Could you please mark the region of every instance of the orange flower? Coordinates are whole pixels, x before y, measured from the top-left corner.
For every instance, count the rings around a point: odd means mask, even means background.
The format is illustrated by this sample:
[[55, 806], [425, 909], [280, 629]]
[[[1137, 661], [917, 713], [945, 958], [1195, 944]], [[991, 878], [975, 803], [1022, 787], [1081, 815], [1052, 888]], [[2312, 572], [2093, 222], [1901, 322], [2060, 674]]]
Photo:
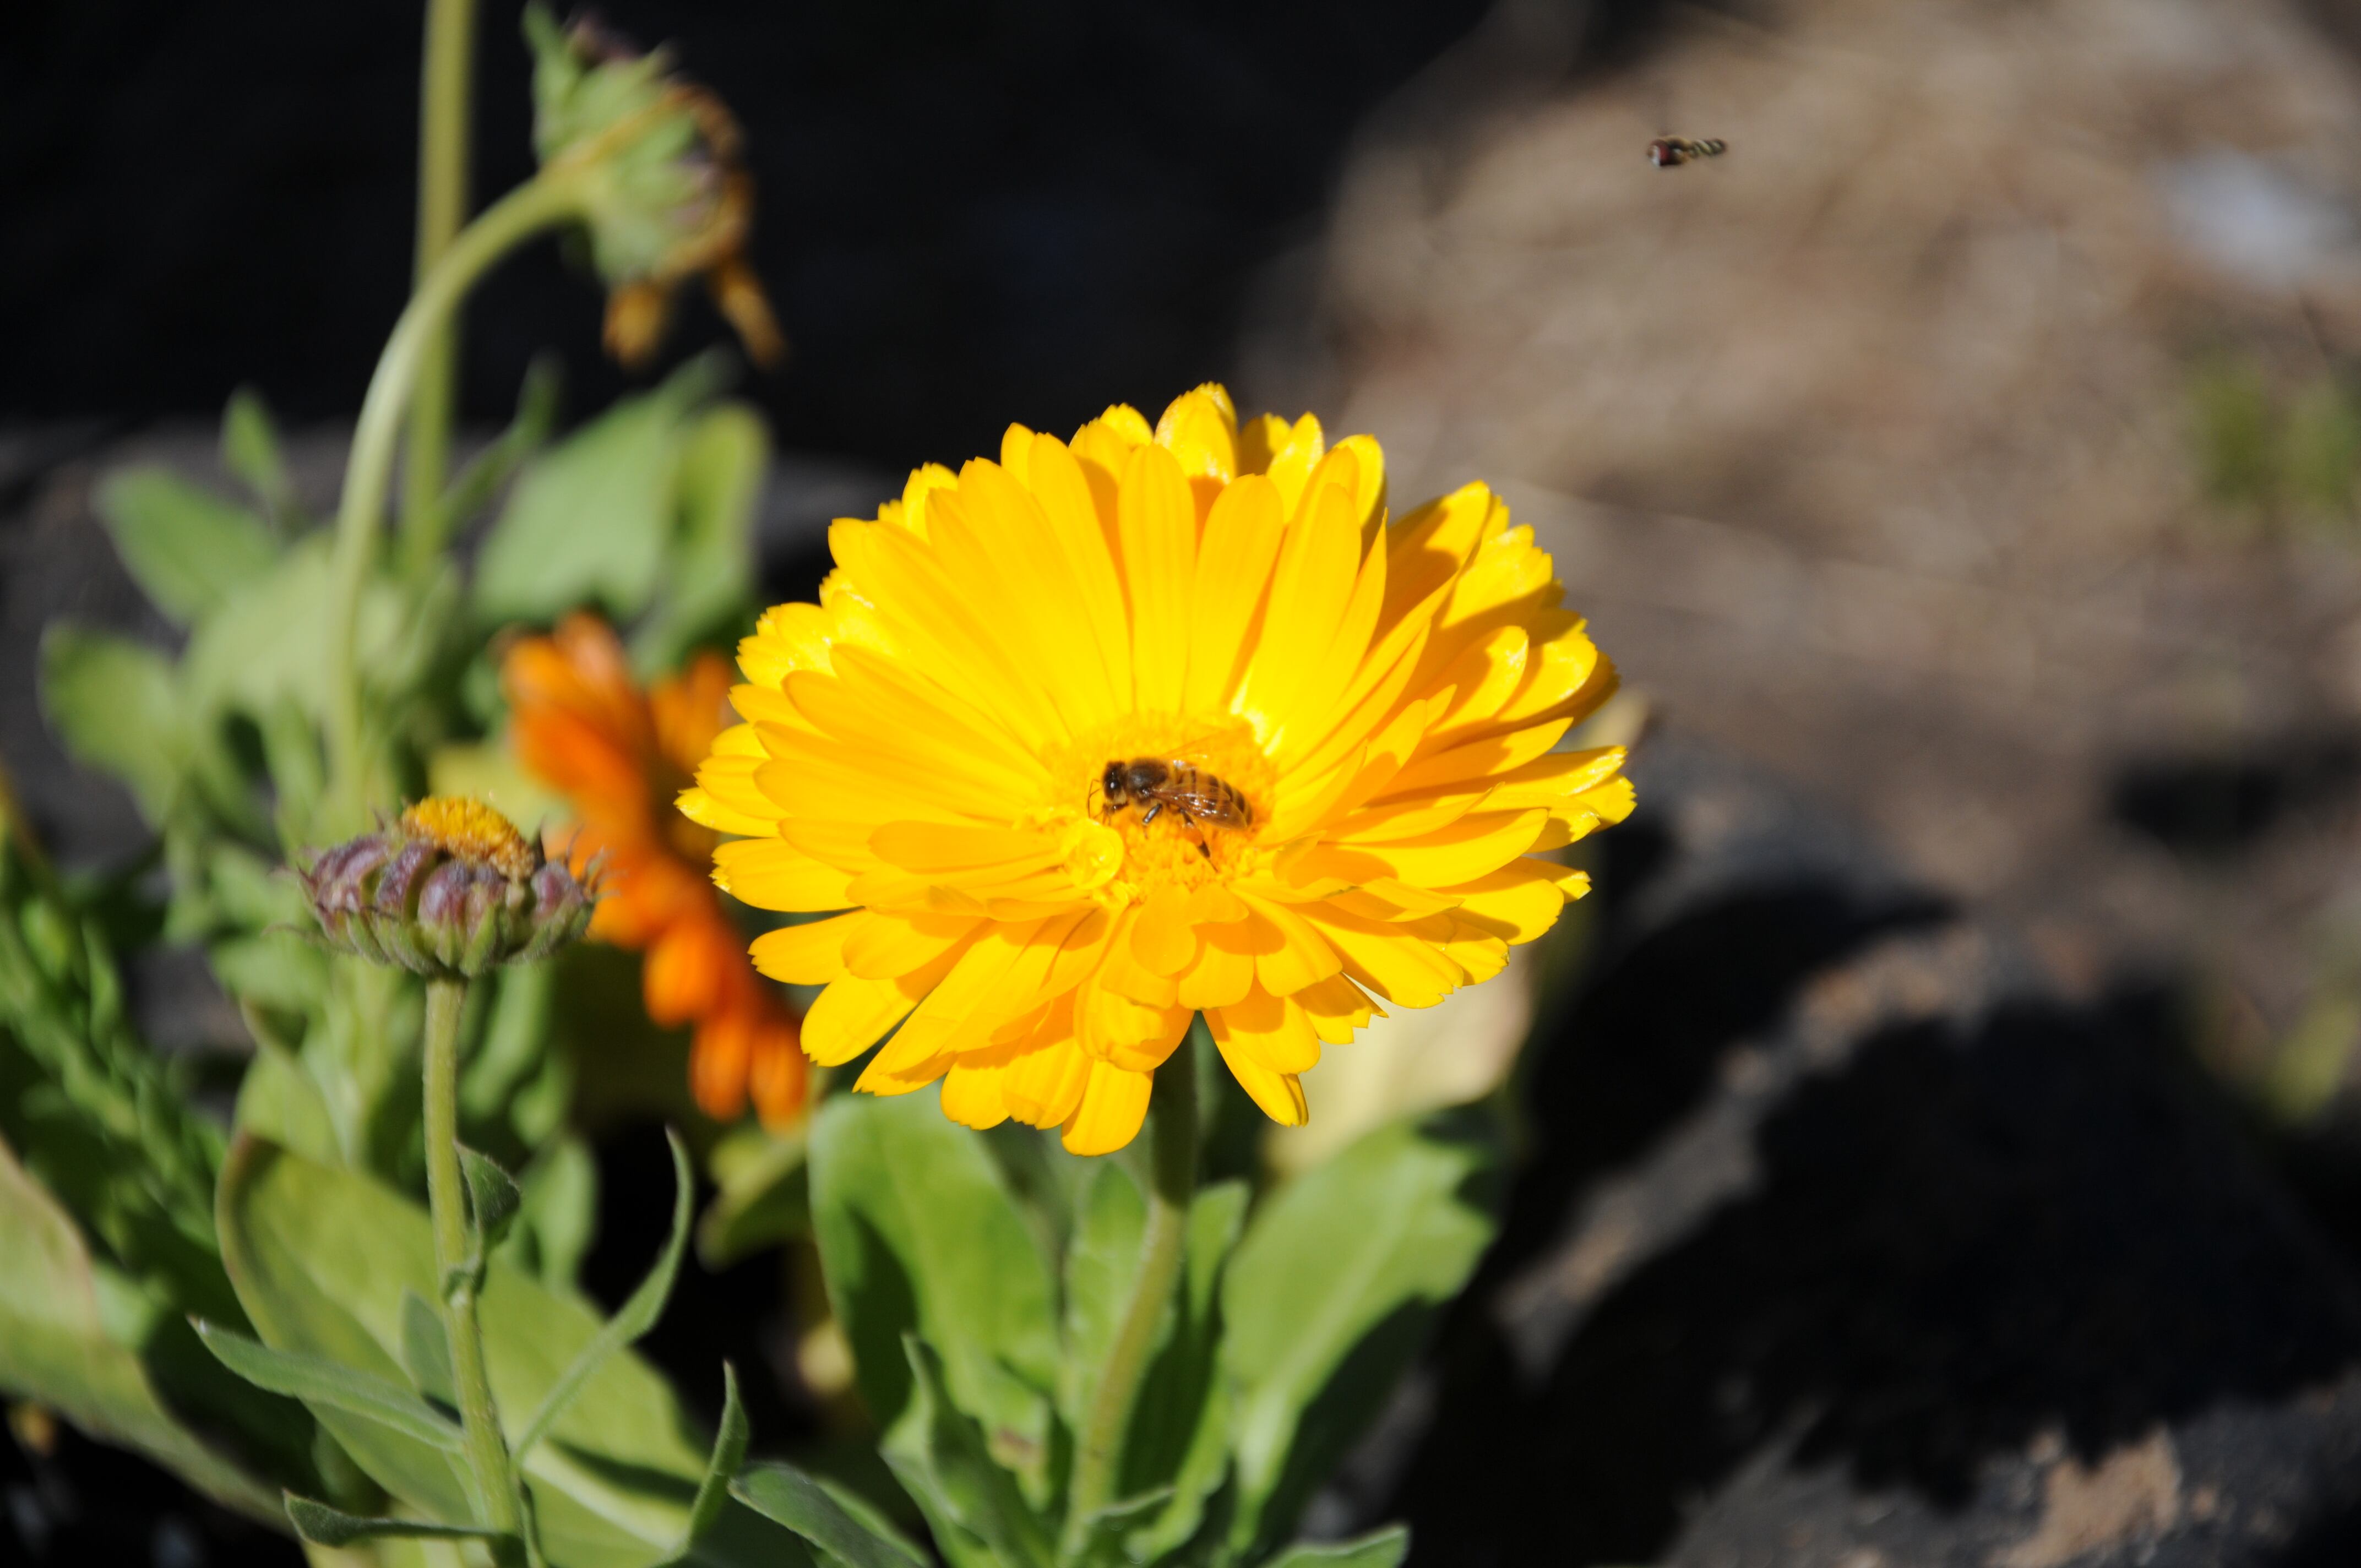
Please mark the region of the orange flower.
[[522, 638], [505, 653], [500, 678], [512, 713], [512, 742], [526, 769], [569, 798], [579, 821], [552, 833], [551, 851], [580, 869], [599, 859], [605, 893], [589, 927], [589, 936], [644, 954], [643, 1001], [650, 1018], [664, 1026], [694, 1025], [691, 1087], [698, 1106], [719, 1120], [736, 1117], [751, 1097], [765, 1124], [788, 1123], [804, 1109], [807, 1083], [798, 1022], [749, 965], [744, 942], [705, 872], [718, 835], [682, 817], [671, 805], [727, 721], [731, 673], [726, 661], [709, 652], [642, 693], [614, 631], [594, 616], [577, 613], [549, 635]]

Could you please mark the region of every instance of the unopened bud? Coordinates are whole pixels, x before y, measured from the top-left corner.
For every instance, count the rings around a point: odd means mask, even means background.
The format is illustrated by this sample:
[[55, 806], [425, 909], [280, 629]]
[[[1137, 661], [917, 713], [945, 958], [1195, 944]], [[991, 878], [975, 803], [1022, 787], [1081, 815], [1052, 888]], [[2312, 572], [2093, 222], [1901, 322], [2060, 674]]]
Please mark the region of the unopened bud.
[[410, 807], [397, 822], [325, 850], [301, 875], [324, 937], [332, 947], [432, 977], [475, 977], [500, 964], [535, 961], [578, 938], [588, 924], [596, 894], [562, 862], [548, 861], [505, 817], [478, 801], [434, 796]]
[[752, 217], [752, 181], [741, 159], [741, 134], [728, 108], [711, 92], [675, 73], [664, 52], [642, 53], [593, 20], [579, 20], [563, 28], [537, 4], [525, 11], [525, 32], [534, 55], [535, 144], [544, 170], [564, 169], [584, 187], [591, 258], [609, 289], [606, 346], [626, 365], [643, 362], [660, 343], [675, 291], [686, 280], [701, 277], [756, 362], [773, 363], [785, 350], [772, 313], [745, 260]]

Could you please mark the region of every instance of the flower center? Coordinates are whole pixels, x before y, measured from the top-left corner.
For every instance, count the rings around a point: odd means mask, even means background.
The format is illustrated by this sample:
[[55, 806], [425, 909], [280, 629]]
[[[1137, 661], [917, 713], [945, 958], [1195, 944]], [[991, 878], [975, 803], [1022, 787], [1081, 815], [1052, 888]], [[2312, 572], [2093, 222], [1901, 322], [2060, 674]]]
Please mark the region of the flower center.
[[510, 819], [487, 804], [466, 797], [430, 796], [405, 809], [401, 820], [401, 830], [414, 838], [427, 840], [456, 859], [491, 866], [506, 877], [518, 881], [533, 873], [536, 860], [529, 845]]
[[1138, 714], [1077, 739], [1050, 761], [1053, 776], [1071, 782], [1071, 798], [1083, 816], [1114, 830], [1123, 844], [1122, 866], [1115, 875], [1135, 893], [1170, 883], [1189, 888], [1230, 879], [1243, 870], [1271, 803], [1275, 773], [1246, 722], [1229, 714], [1212, 718], [1173, 714]]

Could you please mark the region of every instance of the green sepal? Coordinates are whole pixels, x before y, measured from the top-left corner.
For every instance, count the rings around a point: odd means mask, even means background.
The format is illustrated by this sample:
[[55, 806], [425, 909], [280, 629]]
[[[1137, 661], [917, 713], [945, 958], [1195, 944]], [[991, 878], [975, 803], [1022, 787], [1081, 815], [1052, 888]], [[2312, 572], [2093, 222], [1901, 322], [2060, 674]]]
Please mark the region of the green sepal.
[[1409, 1527], [1397, 1524], [1349, 1541], [1327, 1543], [1298, 1543], [1266, 1560], [1263, 1568], [1396, 1568], [1408, 1555], [1411, 1540]]
[[318, 1356], [277, 1349], [199, 1319], [192, 1323], [207, 1348], [232, 1371], [266, 1390], [361, 1416], [413, 1439], [456, 1455], [463, 1452], [462, 1429], [415, 1395], [383, 1379]]
[[950, 1398], [942, 1362], [933, 1348], [915, 1334], [906, 1334], [903, 1343], [911, 1376], [909, 1400], [880, 1447], [884, 1459], [929, 1521], [939, 1546], [958, 1563], [977, 1560], [969, 1543], [978, 1543], [1001, 1568], [1049, 1568], [1057, 1554], [1049, 1530], [1028, 1505], [1014, 1476], [995, 1460], [983, 1428]]
[[335, 1549], [368, 1541], [383, 1539], [478, 1540], [491, 1539], [498, 1533], [482, 1529], [385, 1517], [355, 1516], [291, 1492], [284, 1496], [285, 1513], [299, 1537], [311, 1544]]
[[690, 1516], [678, 1544], [677, 1552], [683, 1557], [714, 1524], [729, 1503], [731, 1480], [742, 1464], [751, 1434], [750, 1423], [743, 1407], [733, 1365], [724, 1360], [725, 1401], [716, 1440], [690, 1509]]
[[517, 1440], [513, 1452], [520, 1463], [559, 1417], [603, 1360], [641, 1339], [658, 1320], [675, 1279], [689, 1234], [693, 1186], [688, 1157], [676, 1133], [665, 1129], [675, 1168], [675, 1197], [671, 1232], [653, 1266], [625, 1303], [557, 1378]]

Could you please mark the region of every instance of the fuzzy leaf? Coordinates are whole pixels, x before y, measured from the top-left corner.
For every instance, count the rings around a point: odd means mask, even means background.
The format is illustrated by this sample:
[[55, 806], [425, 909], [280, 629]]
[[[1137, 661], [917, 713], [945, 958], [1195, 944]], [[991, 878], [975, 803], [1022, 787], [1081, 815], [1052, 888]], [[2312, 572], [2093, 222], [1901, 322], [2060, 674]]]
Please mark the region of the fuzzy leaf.
[[[250, 1138], [241, 1138], [224, 1168], [218, 1206], [225, 1256], [257, 1332], [276, 1347], [335, 1360], [384, 1380], [399, 1379], [403, 1291], [429, 1295], [436, 1277], [429, 1218], [419, 1205], [351, 1169], [323, 1166]], [[708, 1452], [661, 1376], [627, 1348], [600, 1357], [542, 1442], [518, 1462], [547, 1560], [572, 1568], [649, 1568], [673, 1560], [708, 1464]], [[595, 1313], [495, 1255], [478, 1305], [492, 1395], [512, 1441], [522, 1422], [602, 1332]], [[461, 1464], [437, 1449], [329, 1407], [320, 1414], [361, 1467], [417, 1517], [458, 1525], [477, 1521]], [[691, 1552], [691, 1561], [724, 1568], [786, 1568], [806, 1560], [806, 1548], [789, 1533], [733, 1503]]]
[[459, 1540], [491, 1539], [496, 1533], [486, 1530], [391, 1518], [352, 1515], [289, 1492], [284, 1498], [285, 1515], [304, 1541], [325, 1547], [338, 1548], [367, 1541], [381, 1539], [407, 1539]]
[[844, 1568], [926, 1568], [927, 1559], [914, 1546], [848, 1508], [818, 1479], [786, 1464], [767, 1463], [747, 1469], [731, 1486], [732, 1493], [748, 1507], [792, 1530], [825, 1553], [829, 1561]]
[[470, 1221], [474, 1233], [473, 1245], [479, 1255], [500, 1244], [520, 1209], [521, 1194], [516, 1181], [494, 1159], [463, 1145], [457, 1152], [470, 1200]]
[[68, 752], [80, 762], [124, 781], [150, 826], [161, 825], [178, 797], [189, 762], [190, 733], [176, 674], [167, 658], [142, 643], [61, 620], [53, 622], [42, 638], [40, 685], [43, 709]]
[[136, 468], [111, 475], [101, 486], [95, 504], [126, 570], [156, 606], [178, 625], [186, 626], [223, 606], [236, 591], [270, 572], [279, 549], [269, 528], [250, 512], [160, 468]]
[[454, 1409], [459, 1405], [447, 1332], [439, 1310], [414, 1290], [404, 1289], [401, 1299], [400, 1359], [413, 1387], [421, 1395]]
[[888, 1464], [928, 1518], [937, 1541], [956, 1561], [972, 1554], [955, 1549], [953, 1543], [981, 1542], [992, 1561], [1009, 1568], [1047, 1568], [1056, 1554], [1048, 1530], [1029, 1508], [1014, 1477], [992, 1454], [983, 1428], [952, 1402], [945, 1383], [943, 1364], [933, 1349], [916, 1335], [905, 1335], [904, 1346], [911, 1372], [911, 1397], [880, 1448]]
[[263, 509], [266, 518], [282, 531], [293, 523], [295, 511], [294, 493], [274, 422], [260, 396], [252, 388], [241, 387], [233, 393], [225, 411], [221, 437], [221, 456], [225, 467], [248, 488]]
[[752, 529], [768, 457], [768, 439], [761, 417], [743, 404], [730, 401], [705, 412], [686, 428], [679, 445], [676, 497], [677, 528], [666, 554], [662, 592], [651, 616], [633, 636], [634, 663], [644, 671], [674, 670], [700, 640], [742, 618], [754, 576]]
[[690, 1508], [690, 1517], [676, 1549], [683, 1557], [711, 1529], [728, 1505], [731, 1480], [742, 1464], [751, 1434], [749, 1421], [741, 1399], [733, 1365], [724, 1360], [725, 1403], [718, 1433], [705, 1473]]
[[1060, 1364], [1051, 1275], [997, 1167], [975, 1135], [943, 1118], [932, 1090], [900, 1096], [838, 1095], [826, 1100], [813, 1121], [810, 1152], [812, 1217], [831, 1303], [851, 1343], [862, 1396], [881, 1425], [895, 1423], [913, 1397], [910, 1363], [901, 1342], [913, 1332], [938, 1348], [952, 1403], [979, 1420], [1017, 1468], [1039, 1472], [1049, 1439], [1049, 1402]]
[[1232, 1440], [1240, 1503], [1230, 1542], [1243, 1552], [1290, 1535], [1301, 1507], [1375, 1414], [1422, 1344], [1436, 1311], [1457, 1292], [1492, 1238], [1501, 1143], [1496, 1120], [1482, 1109], [1464, 1108], [1379, 1128], [1279, 1190], [1264, 1204], [1230, 1261], [1223, 1288], [1222, 1365], [1233, 1387]]
[[412, 1439], [456, 1454], [462, 1452], [461, 1428], [414, 1395], [387, 1380], [313, 1354], [279, 1350], [200, 1320], [194, 1326], [204, 1343], [229, 1369], [266, 1390], [364, 1417]]
[[1410, 1531], [1406, 1526], [1392, 1526], [1350, 1541], [1325, 1543], [1299, 1543], [1267, 1560], [1264, 1568], [1396, 1568], [1409, 1553]]

